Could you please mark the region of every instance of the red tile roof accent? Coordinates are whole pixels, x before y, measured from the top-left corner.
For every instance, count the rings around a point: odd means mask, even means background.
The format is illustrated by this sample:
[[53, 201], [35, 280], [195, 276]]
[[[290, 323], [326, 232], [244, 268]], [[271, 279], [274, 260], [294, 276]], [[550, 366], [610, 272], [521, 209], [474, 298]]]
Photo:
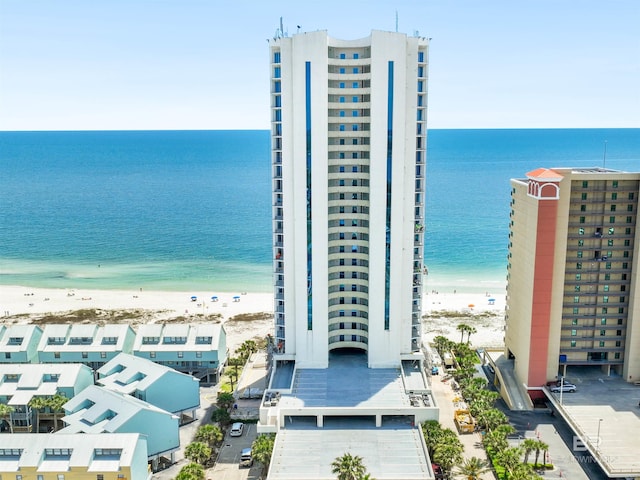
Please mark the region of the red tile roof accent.
[[551, 169], [543, 168], [539, 168], [526, 174], [527, 178], [534, 180], [536, 179], [540, 180], [551, 181], [561, 181], [564, 176], [555, 171]]

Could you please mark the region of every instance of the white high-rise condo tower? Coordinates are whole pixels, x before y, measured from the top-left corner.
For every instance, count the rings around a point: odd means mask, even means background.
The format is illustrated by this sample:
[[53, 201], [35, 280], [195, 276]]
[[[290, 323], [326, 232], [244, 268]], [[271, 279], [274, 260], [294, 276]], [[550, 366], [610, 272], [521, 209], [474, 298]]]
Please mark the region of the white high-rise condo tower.
[[375, 30], [366, 38], [349, 41], [330, 38], [324, 30], [290, 36], [278, 35], [270, 41], [274, 276], [275, 298], [275, 351], [277, 360], [293, 360], [299, 368], [328, 368], [330, 352], [339, 349], [356, 349], [365, 352], [369, 368], [396, 367], [420, 350], [423, 260], [428, 50], [428, 38]]

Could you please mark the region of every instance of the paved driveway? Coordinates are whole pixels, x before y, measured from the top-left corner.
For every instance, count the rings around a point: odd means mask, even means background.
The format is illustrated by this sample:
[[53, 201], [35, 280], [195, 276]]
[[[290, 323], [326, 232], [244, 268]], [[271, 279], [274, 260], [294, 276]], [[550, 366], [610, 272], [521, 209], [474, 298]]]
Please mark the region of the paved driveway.
[[239, 437], [229, 437], [228, 432], [220, 451], [217, 462], [213, 469], [207, 472], [207, 479], [224, 480], [259, 480], [260, 467], [258, 463], [254, 461], [254, 466], [250, 468], [240, 468], [239, 463], [240, 455], [243, 448], [250, 447], [257, 436], [256, 424], [245, 424], [243, 435]]

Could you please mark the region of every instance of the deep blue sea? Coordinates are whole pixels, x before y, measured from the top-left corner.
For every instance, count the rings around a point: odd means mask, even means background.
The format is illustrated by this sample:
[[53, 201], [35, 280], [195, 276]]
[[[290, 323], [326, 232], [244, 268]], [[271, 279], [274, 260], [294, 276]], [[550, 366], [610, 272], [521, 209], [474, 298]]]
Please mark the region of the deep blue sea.
[[[241, 291], [271, 291], [271, 195], [269, 137], [268, 131], [111, 131], [107, 132], [0, 132], [0, 284], [39, 287], [125, 289]], [[539, 167], [603, 166], [630, 171], [640, 171], [640, 129], [510, 129], [506, 130], [431, 130], [428, 134], [426, 263], [429, 269], [427, 289], [469, 291], [495, 291], [505, 286], [510, 190], [509, 180]]]

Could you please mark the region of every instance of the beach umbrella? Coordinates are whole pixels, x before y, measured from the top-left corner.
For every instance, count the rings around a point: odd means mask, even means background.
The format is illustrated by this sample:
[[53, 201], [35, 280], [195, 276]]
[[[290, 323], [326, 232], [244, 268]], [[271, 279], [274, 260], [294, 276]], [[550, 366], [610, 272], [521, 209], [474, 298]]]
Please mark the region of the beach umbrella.
[[217, 302], [218, 301], [218, 297], [216, 296], [212, 296], [211, 299], [213, 302]]
[[235, 296], [234, 295], [233, 300], [237, 302], [240, 301], [240, 296]]
[[191, 296], [191, 301], [196, 301], [197, 299], [197, 297], [195, 296]]

